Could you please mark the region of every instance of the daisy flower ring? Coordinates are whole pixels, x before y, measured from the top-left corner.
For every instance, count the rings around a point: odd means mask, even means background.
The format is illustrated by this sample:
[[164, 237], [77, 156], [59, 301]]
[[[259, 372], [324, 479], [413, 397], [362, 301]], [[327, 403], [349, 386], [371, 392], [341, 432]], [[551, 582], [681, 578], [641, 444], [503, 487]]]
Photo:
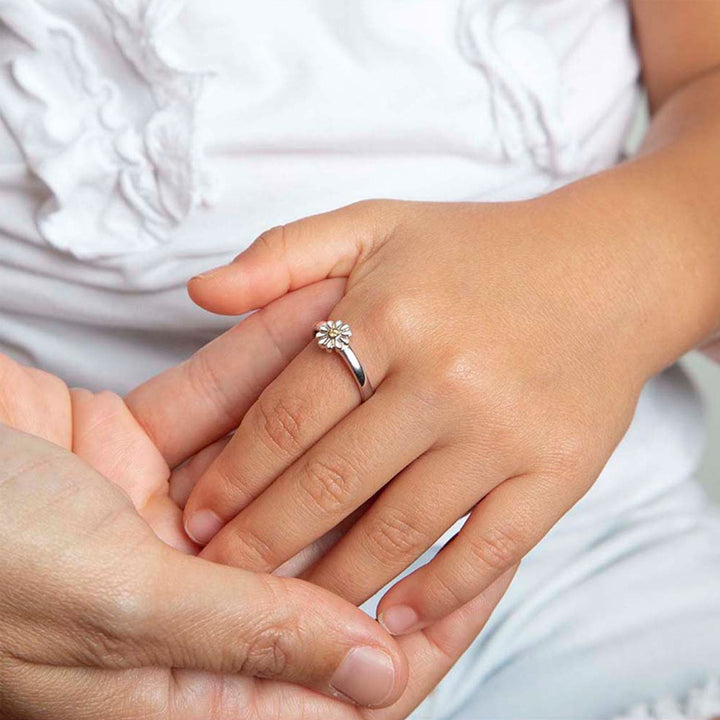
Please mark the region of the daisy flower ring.
[[328, 320], [316, 324], [314, 328], [317, 342], [320, 348], [328, 352], [334, 351], [341, 356], [350, 370], [358, 386], [361, 398], [363, 402], [373, 395], [373, 388], [357, 356], [350, 346], [350, 340], [353, 335], [349, 325], [339, 320]]

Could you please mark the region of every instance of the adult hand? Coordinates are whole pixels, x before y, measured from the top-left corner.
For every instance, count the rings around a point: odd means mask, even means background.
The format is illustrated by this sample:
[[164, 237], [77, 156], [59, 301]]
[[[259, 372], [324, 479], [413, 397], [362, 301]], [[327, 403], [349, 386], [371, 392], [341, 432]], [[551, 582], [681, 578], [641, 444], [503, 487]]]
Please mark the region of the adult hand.
[[[75, 456], [57, 446], [0, 425], [0, 541], [3, 551], [0, 573], [0, 716], [62, 719], [174, 717], [291, 717], [300, 702], [308, 707], [307, 717], [320, 716], [341, 706], [337, 701], [280, 681], [299, 683], [331, 696], [343, 695], [364, 705], [385, 705], [398, 699], [407, 681], [404, 655], [379, 626], [359, 610], [330, 593], [298, 580], [270, 577], [213, 564], [179, 553], [160, 541], [138, 515], [127, 496]], [[270, 678], [275, 682], [259, 682], [256, 677]]]
[[199, 542], [207, 544], [202, 557], [257, 570], [272, 571], [371, 498], [376, 498], [363, 517], [304, 577], [357, 603], [366, 599], [402, 571], [459, 518], [472, 511], [460, 535], [429, 563], [394, 586], [379, 604], [380, 620], [394, 633], [411, 632], [448, 614], [478, 594], [516, 563], [590, 487], [627, 427], [649, 367], [636, 331], [643, 321], [643, 305], [618, 294], [645, 270], [634, 256], [624, 257], [621, 246], [577, 227], [577, 216], [552, 197], [529, 202], [488, 205], [368, 201], [269, 230], [231, 264], [190, 281], [191, 298], [210, 311], [233, 314], [263, 305], [289, 291], [330, 276], [347, 277], [346, 293], [329, 315], [351, 324], [353, 345], [377, 391], [360, 406], [357, 389], [340, 359], [310, 343], [260, 396], [242, 420], [233, 438], [204, 473], [185, 506], [186, 530]]
[[198, 547], [189, 539], [182, 528], [180, 508], [169, 496], [167, 483], [172, 474], [165, 460], [119, 396], [111, 392], [94, 393], [81, 389], [69, 389], [62, 380], [42, 370], [22, 365], [0, 354], [0, 423], [50, 442], [79, 456], [126, 492], [143, 518], [166, 543], [184, 552], [197, 554]]

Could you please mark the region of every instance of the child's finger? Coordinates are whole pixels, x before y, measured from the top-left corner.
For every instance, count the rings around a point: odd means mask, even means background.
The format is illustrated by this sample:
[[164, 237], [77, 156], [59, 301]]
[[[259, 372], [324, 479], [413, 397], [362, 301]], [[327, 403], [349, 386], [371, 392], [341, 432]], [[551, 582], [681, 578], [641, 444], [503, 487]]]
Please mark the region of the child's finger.
[[172, 471], [169, 483], [169, 493], [171, 498], [178, 507], [183, 509], [191, 492], [202, 475], [205, 471], [225, 448], [230, 439], [230, 435], [219, 440], [200, 451], [186, 462]]
[[311, 337], [314, 323], [324, 318], [342, 295], [345, 280], [337, 279], [318, 283], [283, 297], [248, 318], [201, 349], [187, 361], [155, 377], [134, 390], [125, 399], [132, 412], [171, 466], [175, 467], [198, 451], [232, 431], [262, 391], [306, 344]]

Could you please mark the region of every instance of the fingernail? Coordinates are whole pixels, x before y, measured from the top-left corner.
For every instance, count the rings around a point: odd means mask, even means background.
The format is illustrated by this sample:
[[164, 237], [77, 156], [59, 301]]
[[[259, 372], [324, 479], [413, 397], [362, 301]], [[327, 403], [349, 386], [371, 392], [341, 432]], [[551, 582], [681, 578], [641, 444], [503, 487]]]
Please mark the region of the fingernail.
[[414, 609], [406, 605], [398, 605], [390, 608], [382, 613], [378, 618], [380, 625], [389, 633], [393, 635], [401, 635], [406, 634], [415, 628], [420, 622], [420, 617]]
[[370, 647], [362, 646], [351, 649], [335, 673], [331, 681], [331, 687], [359, 705], [367, 707], [382, 705], [392, 693], [395, 682], [395, 670], [391, 657], [383, 651]]
[[229, 262], [203, 272], [191, 278], [191, 281], [201, 279], [199, 280], [204, 280], [210, 278], [221, 271], [226, 269], [241, 258], [243, 257], [247, 249], [244, 250], [237, 255]]
[[205, 280], [211, 277], [216, 274], [220, 271], [227, 267], [227, 265], [221, 265], [214, 268], [210, 269], [192, 277], [190, 281], [201, 280]]
[[205, 545], [220, 531], [224, 524], [218, 515], [209, 510], [199, 510], [190, 515], [185, 524], [185, 530], [188, 536], [198, 544]]

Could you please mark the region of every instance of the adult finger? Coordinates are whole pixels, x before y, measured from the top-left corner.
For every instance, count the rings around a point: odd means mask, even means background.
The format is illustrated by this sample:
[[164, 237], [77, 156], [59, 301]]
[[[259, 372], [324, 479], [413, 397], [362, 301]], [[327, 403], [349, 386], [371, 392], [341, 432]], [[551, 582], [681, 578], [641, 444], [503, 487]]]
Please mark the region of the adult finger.
[[193, 278], [188, 285], [189, 295], [201, 307], [220, 314], [238, 314], [264, 305], [288, 292], [326, 278], [348, 276], [359, 260], [369, 254], [389, 236], [398, 220], [401, 203], [374, 200], [360, 202], [335, 210], [305, 218], [264, 232], [252, 244], [231, 263]]
[[122, 612], [109, 627], [115, 629], [120, 653], [111, 653], [107, 664], [112, 666], [113, 657], [121, 658], [120, 664], [206, 670], [289, 681], [335, 697], [339, 693], [363, 706], [384, 706], [398, 699], [407, 681], [406, 660], [393, 640], [371, 619], [355, 607], [332, 594], [302, 581], [256, 574], [203, 561], [158, 545], [157, 552], [146, 554], [134, 563], [135, 592], [118, 604]]
[[163, 455], [170, 466], [174, 467], [214, 441], [233, 430], [260, 393], [308, 342], [308, 330], [317, 321], [325, 318], [342, 294], [344, 286], [342, 279], [317, 284], [282, 298], [244, 320], [237, 326], [202, 348], [184, 363], [166, 371], [133, 390], [125, 399], [133, 414]]
[[167, 483], [170, 471], [164, 459], [133, 416], [120, 396], [107, 390], [97, 393], [74, 387], [70, 392], [72, 403], [72, 451], [105, 477], [121, 487], [130, 498], [137, 509], [141, 510], [155, 494], [167, 494]]
[[19, 663], [7, 671], [2, 698], [2, 717], [38, 720], [154, 720], [196, 720], [207, 718], [215, 720], [237, 720], [241, 718], [262, 718], [270, 720], [357, 720], [358, 708], [289, 683], [261, 681], [236, 675], [162, 668], [147, 668], [124, 670], [108, 670], [97, 668], [35, 665], [29, 666]]
[[476, 507], [458, 535], [429, 563], [400, 581], [387, 592], [378, 605], [378, 616], [385, 627], [396, 635], [412, 632], [444, 617], [481, 592], [502, 574], [515, 565], [537, 544], [560, 518], [579, 498], [580, 494], [575, 483], [565, 483], [553, 478], [528, 474], [506, 480], [493, 489]]
[[42, 438], [68, 449], [71, 443], [71, 407], [68, 389], [64, 382], [57, 377], [39, 369], [23, 366], [5, 355], [0, 354], [0, 421], [19, 430]]
[[108, 391], [95, 393], [82, 389], [71, 389], [70, 394], [72, 405], [72, 451], [125, 492], [142, 518], [151, 526], [157, 536], [169, 545], [183, 552], [196, 554], [198, 549], [184, 533], [181, 509], [168, 497], [168, 478], [170, 471], [163, 458], [132, 415], [120, 396]]

